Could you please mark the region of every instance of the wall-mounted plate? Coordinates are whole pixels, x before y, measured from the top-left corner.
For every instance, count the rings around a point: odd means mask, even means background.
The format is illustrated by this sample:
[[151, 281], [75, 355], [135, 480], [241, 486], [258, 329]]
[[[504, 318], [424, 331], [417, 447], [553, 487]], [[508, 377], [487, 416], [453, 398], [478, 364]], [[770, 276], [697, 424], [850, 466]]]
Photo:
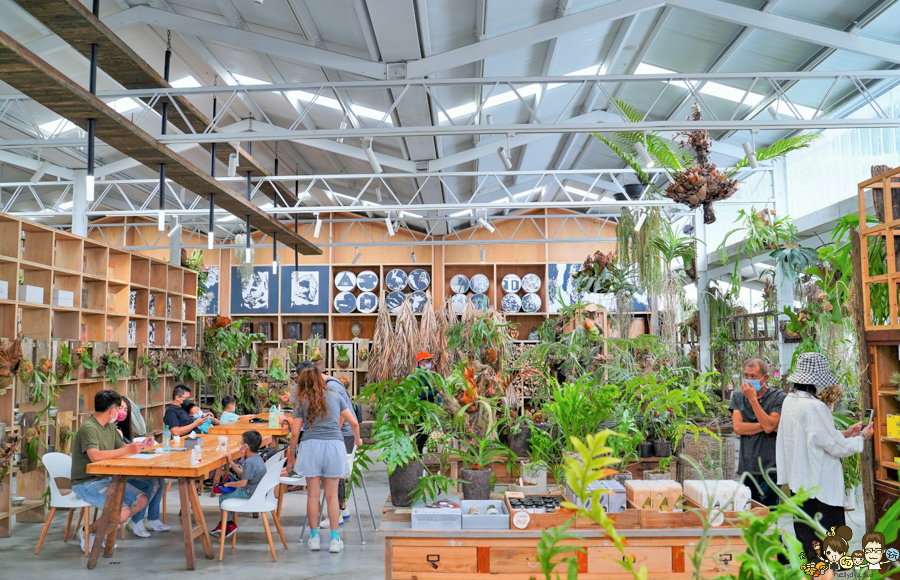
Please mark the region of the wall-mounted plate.
[[429, 273], [423, 269], [413, 269], [408, 276], [408, 283], [410, 288], [416, 291], [426, 291], [430, 285], [431, 281]]
[[476, 294], [471, 297], [472, 303], [476, 310], [483, 311], [487, 311], [490, 307], [490, 303], [488, 297], [484, 294]]
[[525, 275], [522, 279], [522, 289], [527, 293], [535, 293], [539, 291], [542, 286], [542, 282], [540, 277], [535, 274], [531, 273]]
[[427, 296], [424, 292], [420, 291], [416, 291], [408, 295], [407, 300], [409, 300], [413, 311], [416, 314], [420, 314], [424, 311], [427, 300]]
[[359, 273], [356, 277], [356, 285], [358, 289], [364, 292], [372, 292], [378, 287], [379, 279], [378, 274], [371, 270], [367, 270]]
[[385, 299], [385, 303], [391, 313], [396, 313], [400, 308], [403, 304], [406, 299], [406, 295], [401, 292], [392, 292], [387, 295]]
[[341, 271], [336, 274], [334, 279], [335, 287], [341, 292], [347, 292], [351, 291], [356, 287], [357, 281], [356, 275], [350, 271]]
[[470, 288], [474, 293], [479, 294], [483, 294], [487, 292], [489, 288], [490, 284], [489, 280], [486, 275], [480, 274], [476, 274], [471, 278], [470, 283]]
[[393, 292], [399, 292], [405, 289], [408, 284], [408, 277], [405, 271], [401, 269], [393, 269], [388, 272], [386, 276], [386, 286]]
[[508, 313], [515, 313], [519, 312], [521, 308], [522, 302], [517, 294], [507, 294], [502, 297], [501, 305], [504, 311]]
[[517, 275], [513, 274], [508, 274], [502, 279], [501, 286], [505, 294], [514, 294], [518, 292], [522, 287], [522, 281]]
[[351, 292], [341, 292], [334, 297], [334, 305], [335, 309], [338, 313], [347, 314], [354, 312], [357, 306], [356, 298]]
[[459, 293], [451, 296], [450, 300], [451, 306], [456, 314], [462, 314], [464, 311], [469, 299], [466, 294]]
[[530, 293], [525, 295], [522, 299], [522, 311], [529, 313], [535, 313], [540, 311], [542, 305], [542, 301], [539, 295], [534, 293]]
[[454, 293], [459, 294], [464, 294], [469, 291], [470, 287], [469, 279], [465, 275], [457, 274], [451, 278], [450, 284], [450, 288]]
[[378, 298], [373, 292], [363, 292], [356, 298], [357, 308], [360, 313], [368, 314], [376, 311], [378, 306]]

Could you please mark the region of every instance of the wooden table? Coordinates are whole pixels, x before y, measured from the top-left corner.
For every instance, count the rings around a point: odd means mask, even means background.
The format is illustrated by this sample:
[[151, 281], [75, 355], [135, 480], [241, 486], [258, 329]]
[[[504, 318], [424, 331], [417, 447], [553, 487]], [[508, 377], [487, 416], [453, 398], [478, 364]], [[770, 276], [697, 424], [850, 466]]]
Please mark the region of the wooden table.
[[[195, 570], [194, 539], [200, 538], [206, 559], [213, 559], [213, 551], [209, 533], [201, 507], [195, 482], [204, 478], [206, 474], [226, 464], [227, 460], [224, 454], [217, 449], [218, 436], [202, 435], [203, 445], [202, 459], [198, 465], [190, 465], [190, 451], [175, 451], [165, 454], [160, 453], [149, 459], [133, 459], [125, 457], [113, 460], [90, 463], [87, 467], [87, 474], [102, 476], [111, 476], [111, 483], [97, 529], [106, 532], [96, 534], [96, 538], [107, 537], [104, 556], [108, 558], [113, 554], [118, 515], [121, 511], [125, 485], [127, 478], [178, 478], [187, 569]], [[228, 435], [227, 453], [233, 458], [238, 457], [241, 440], [240, 435]], [[87, 565], [88, 569], [94, 569], [99, 559], [102, 541], [95, 540]], [[191, 522], [192, 513], [196, 527]]]
[[279, 426], [275, 428], [269, 428], [268, 421], [269, 412], [257, 414], [255, 418], [265, 419], [266, 423], [250, 423], [250, 418], [246, 418], [212, 427], [208, 430], [210, 435], [240, 435], [247, 431], [254, 430], [258, 432], [264, 437], [268, 436], [275, 437], [288, 437], [290, 433], [291, 418], [282, 416], [279, 422]]

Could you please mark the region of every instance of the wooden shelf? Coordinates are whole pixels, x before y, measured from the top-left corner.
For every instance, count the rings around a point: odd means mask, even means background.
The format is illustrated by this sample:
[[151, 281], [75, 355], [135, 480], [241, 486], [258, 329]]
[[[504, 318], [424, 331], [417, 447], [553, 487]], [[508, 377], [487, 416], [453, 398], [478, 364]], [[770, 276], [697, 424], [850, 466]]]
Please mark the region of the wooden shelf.
[[0, 520], [3, 520], [21, 513], [37, 508], [41, 508], [44, 504], [43, 500], [26, 500], [19, 506], [13, 506], [9, 512], [0, 512]]

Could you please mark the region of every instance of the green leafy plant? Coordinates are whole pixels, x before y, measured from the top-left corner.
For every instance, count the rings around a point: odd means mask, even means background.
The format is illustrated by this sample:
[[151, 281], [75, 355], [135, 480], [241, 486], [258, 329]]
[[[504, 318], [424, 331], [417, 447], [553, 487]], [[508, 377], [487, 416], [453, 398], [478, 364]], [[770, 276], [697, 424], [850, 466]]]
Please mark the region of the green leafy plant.
[[[438, 464], [436, 472], [428, 471], [424, 476], [420, 477], [418, 483], [411, 493], [413, 506], [420, 502], [427, 502], [438, 498], [456, 488], [460, 484], [469, 482], [456, 478], [452, 478], [446, 475], [450, 470], [449, 465], [450, 461], [450, 448], [448, 444], [451, 437], [445, 434], [440, 437], [443, 449], [439, 452], [434, 453], [430, 456], [438, 458]], [[429, 443], [433, 442], [430, 438]]]
[[83, 347], [83, 351], [80, 356], [81, 356], [81, 364], [84, 368], [89, 370], [94, 369], [96, 365], [92, 357], [91, 352], [92, 342]]
[[139, 363], [146, 369], [148, 381], [154, 391], [158, 392], [159, 388], [158, 371], [153, 364], [152, 360], [149, 355], [146, 354], [140, 358]]
[[286, 374], [281, 361], [276, 356], [273, 360], [268, 372], [269, 377], [276, 381], [289, 381], [290, 377]]
[[60, 382], [64, 383], [68, 381], [70, 373], [72, 369], [72, 356], [70, 350], [66, 344], [61, 342], [59, 348], [55, 369], [54, 369]]
[[499, 423], [495, 423], [488, 430], [484, 437], [471, 441], [466, 436], [460, 437], [458, 452], [464, 466], [469, 469], [478, 471], [491, 469], [491, 465], [497, 457], [509, 461], [514, 460], [515, 456], [511, 449], [496, 438], [496, 430]]
[[235, 371], [237, 363], [245, 353], [249, 355], [251, 367], [255, 366], [258, 357], [252, 346], [253, 342], [265, 340], [264, 335], [256, 333], [244, 334], [240, 329], [241, 325], [246, 322], [246, 318], [233, 321], [226, 318], [216, 318], [208, 328], [204, 329], [200, 361], [206, 376], [205, 384], [216, 400], [220, 400], [224, 395], [232, 395], [237, 399], [239, 407], [246, 409], [255, 409], [257, 404], [253, 390], [245, 388], [253, 381], [248, 377], [241, 377]]
[[[559, 384], [555, 378], [551, 378], [547, 381], [551, 386], [551, 401], [543, 407], [563, 435], [563, 441], [571, 443], [573, 437], [580, 437], [596, 431], [604, 420], [611, 418], [615, 403], [620, 394], [618, 389], [613, 385], [598, 386], [597, 381], [583, 377], [575, 382]], [[567, 451], [575, 451], [570, 446], [566, 445]]]
[[182, 266], [197, 272], [198, 285], [197, 286], [197, 298], [200, 299], [206, 296], [208, 289], [206, 285], [208, 278], [208, 272], [203, 263], [203, 255], [201, 250], [194, 250], [190, 256], [185, 256], [182, 260]]
[[335, 348], [337, 352], [336, 362], [339, 366], [346, 367], [350, 362], [349, 347], [343, 345], [337, 344]]
[[114, 384], [117, 384], [120, 378], [130, 376], [131, 374], [130, 364], [118, 352], [110, 352], [105, 355], [106, 359], [106, 364], [105, 373], [108, 380]]
[[174, 369], [174, 377], [177, 382], [184, 383], [191, 381], [198, 383], [203, 383], [206, 379], [206, 377], [199, 365], [192, 362], [185, 362]]

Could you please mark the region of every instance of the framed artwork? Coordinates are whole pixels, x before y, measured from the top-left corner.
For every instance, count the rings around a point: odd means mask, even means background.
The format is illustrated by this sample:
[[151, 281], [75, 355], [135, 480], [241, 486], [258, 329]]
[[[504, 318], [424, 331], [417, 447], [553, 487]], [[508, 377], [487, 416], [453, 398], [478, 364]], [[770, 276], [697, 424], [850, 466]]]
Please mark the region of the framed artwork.
[[330, 281], [329, 266], [313, 266], [301, 265], [297, 268], [290, 266], [282, 266], [281, 295], [281, 313], [299, 313], [303, 314], [318, 313], [329, 313], [329, 289]]
[[239, 271], [239, 267], [233, 265], [232, 269], [231, 292], [231, 314], [278, 314], [278, 275], [272, 273], [271, 267], [254, 267], [252, 275], [249, 280], [242, 280]]
[[582, 268], [582, 263], [575, 264], [549, 264], [547, 285], [548, 299], [548, 311], [555, 314], [561, 310], [560, 300], [567, 306], [580, 299], [585, 302], [601, 304], [601, 294], [587, 294], [579, 291], [573, 278]]
[[220, 270], [220, 266], [207, 266], [208, 275], [206, 283], [207, 291], [204, 297], [197, 300], [197, 315], [214, 315], [219, 313], [219, 290]]

